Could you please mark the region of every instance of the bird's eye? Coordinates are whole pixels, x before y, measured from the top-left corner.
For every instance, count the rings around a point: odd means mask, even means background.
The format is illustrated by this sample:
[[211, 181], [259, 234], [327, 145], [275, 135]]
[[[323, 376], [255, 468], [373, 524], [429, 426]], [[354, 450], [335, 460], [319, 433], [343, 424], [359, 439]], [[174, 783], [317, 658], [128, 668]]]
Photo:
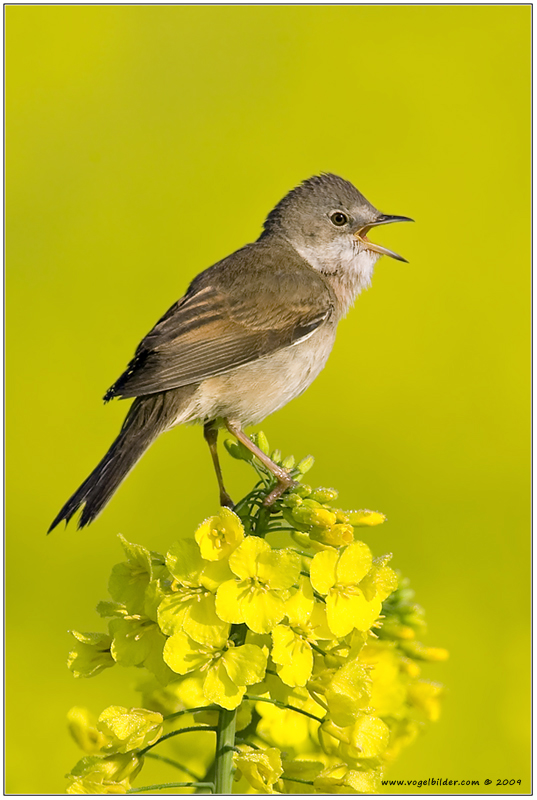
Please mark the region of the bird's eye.
[[345, 225], [348, 221], [347, 215], [343, 213], [338, 211], [331, 214], [330, 219], [333, 224], [339, 227]]

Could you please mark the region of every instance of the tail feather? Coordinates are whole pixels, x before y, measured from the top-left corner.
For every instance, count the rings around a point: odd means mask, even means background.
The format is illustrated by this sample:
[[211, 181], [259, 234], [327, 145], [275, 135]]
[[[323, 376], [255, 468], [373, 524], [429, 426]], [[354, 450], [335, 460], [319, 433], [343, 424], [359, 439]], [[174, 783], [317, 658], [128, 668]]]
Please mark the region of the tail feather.
[[103, 509], [131, 470], [147, 449], [159, 435], [173, 424], [183, 400], [182, 393], [173, 391], [139, 398], [134, 401], [124, 422], [121, 431], [102, 460], [63, 507], [53, 521], [49, 529], [49, 534], [62, 520], [68, 523], [81, 507], [82, 509], [77, 528], [81, 528], [91, 523]]

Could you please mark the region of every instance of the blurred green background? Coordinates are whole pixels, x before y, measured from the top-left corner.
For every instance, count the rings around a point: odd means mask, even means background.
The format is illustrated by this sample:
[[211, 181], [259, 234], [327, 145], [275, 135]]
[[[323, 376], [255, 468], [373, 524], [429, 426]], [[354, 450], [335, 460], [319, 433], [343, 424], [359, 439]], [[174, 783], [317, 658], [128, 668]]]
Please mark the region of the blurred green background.
[[[161, 551], [218, 507], [210, 458], [199, 428], [180, 428], [157, 441], [92, 528], [44, 533], [59, 508], [95, 465], [114, 438], [128, 406], [125, 401], [102, 407], [101, 396], [123, 370], [139, 340], [200, 271], [258, 235], [266, 213], [295, 184], [319, 171], [333, 171], [352, 181], [381, 211], [415, 217], [416, 224], [383, 229], [376, 239], [407, 256], [409, 265], [381, 259], [371, 287], [342, 324], [329, 365], [308, 392], [262, 425], [274, 447], [318, 459], [310, 481], [339, 487], [343, 506], [382, 509], [390, 521], [365, 537], [375, 553], [394, 552], [393, 564], [410, 577], [429, 620], [428, 643], [449, 648], [452, 658], [425, 671], [447, 687], [442, 719], [403, 754], [390, 778], [480, 780], [479, 792], [529, 792], [530, 441], [530, 6], [266, 7], [94, 6], [8, 6], [7, 16], [7, 387], [7, 791], [13, 793], [62, 793], [65, 774], [81, 755], [66, 732], [65, 713], [75, 703], [99, 712], [109, 704], [136, 704], [132, 673], [118, 668], [87, 681], [73, 679], [65, 665], [70, 629], [104, 629], [93, 609], [106, 592], [109, 568], [123, 557], [116, 534]], [[247, 489], [252, 477], [246, 467], [224, 456], [224, 469], [234, 496]], [[497, 779], [522, 779], [521, 787], [496, 787]]]

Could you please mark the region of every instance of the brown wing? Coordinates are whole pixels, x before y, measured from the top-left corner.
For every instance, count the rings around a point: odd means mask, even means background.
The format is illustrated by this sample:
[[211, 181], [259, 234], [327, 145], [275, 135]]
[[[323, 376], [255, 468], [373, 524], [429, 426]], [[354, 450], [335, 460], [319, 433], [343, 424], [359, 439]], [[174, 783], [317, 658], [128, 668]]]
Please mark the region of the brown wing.
[[106, 394], [105, 401], [117, 396], [126, 398], [155, 393], [199, 382], [206, 378], [224, 373], [283, 348], [292, 346], [327, 321], [333, 310], [333, 296], [329, 286], [318, 272], [314, 270], [285, 242], [269, 246], [261, 240], [235, 253], [199, 275], [191, 285], [186, 295], [172, 307], [141, 342], [128, 368]]

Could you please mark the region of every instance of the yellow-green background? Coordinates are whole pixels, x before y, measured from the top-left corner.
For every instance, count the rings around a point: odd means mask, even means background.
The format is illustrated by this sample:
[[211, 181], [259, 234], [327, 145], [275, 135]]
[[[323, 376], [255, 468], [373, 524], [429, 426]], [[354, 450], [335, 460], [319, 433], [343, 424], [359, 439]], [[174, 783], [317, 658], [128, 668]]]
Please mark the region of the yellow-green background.
[[[122, 556], [115, 534], [160, 550], [180, 534], [188, 534], [217, 507], [213, 474], [199, 428], [178, 429], [155, 443], [94, 526], [81, 532], [63, 528], [44, 538], [50, 520], [110, 445], [127, 408], [125, 401], [102, 407], [101, 396], [123, 369], [139, 340], [201, 270], [258, 235], [266, 212], [296, 183], [319, 171], [335, 171], [350, 180], [383, 212], [414, 216], [416, 224], [383, 229], [375, 238], [407, 255], [409, 265], [381, 259], [373, 283], [341, 326], [329, 365], [307, 393], [263, 424], [270, 441], [288, 453], [317, 455], [312, 482], [337, 486], [344, 505], [383, 509], [390, 521], [366, 536], [375, 553], [394, 552], [394, 564], [410, 577], [429, 619], [428, 643], [449, 647], [452, 659], [425, 672], [447, 686], [443, 716], [391, 769], [391, 778], [480, 780], [479, 792], [515, 791], [496, 787], [497, 779], [522, 779], [517, 791], [529, 792], [529, 569], [530, 7], [319, 7], [8, 6], [7, 14], [7, 277], [8, 301], [7, 712], [8, 792], [63, 792], [64, 776], [80, 755], [65, 729], [65, 711], [76, 703], [98, 712], [111, 703], [135, 704], [131, 671], [111, 670], [94, 679], [75, 681], [65, 667], [69, 628], [100, 629], [94, 606], [106, 593], [108, 571]], [[252, 480], [247, 468], [224, 457], [229, 486], [238, 496]]]

